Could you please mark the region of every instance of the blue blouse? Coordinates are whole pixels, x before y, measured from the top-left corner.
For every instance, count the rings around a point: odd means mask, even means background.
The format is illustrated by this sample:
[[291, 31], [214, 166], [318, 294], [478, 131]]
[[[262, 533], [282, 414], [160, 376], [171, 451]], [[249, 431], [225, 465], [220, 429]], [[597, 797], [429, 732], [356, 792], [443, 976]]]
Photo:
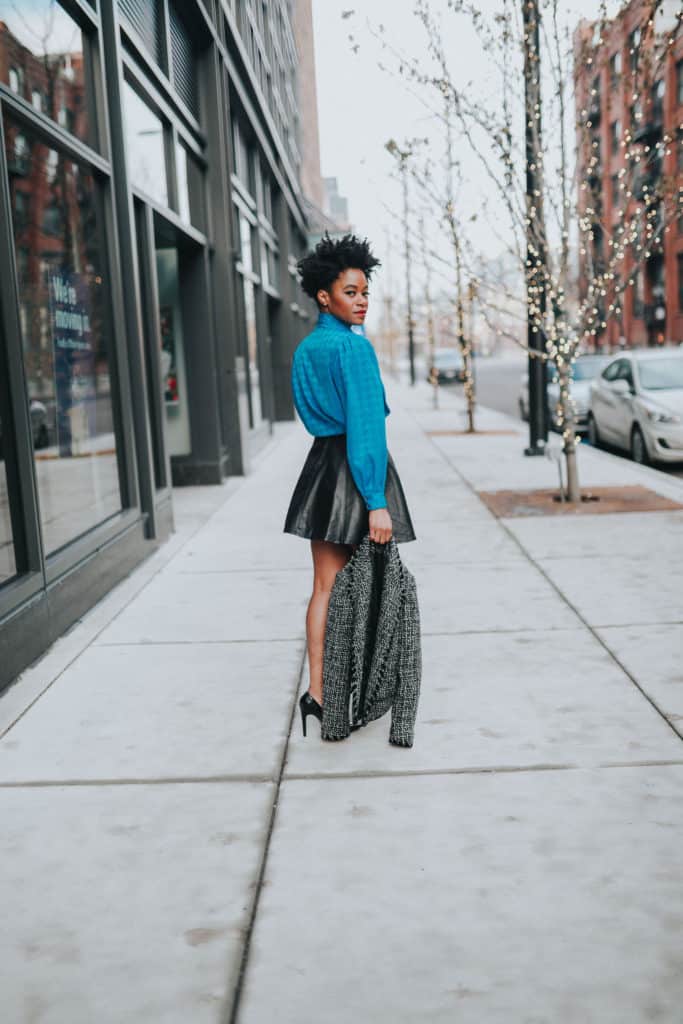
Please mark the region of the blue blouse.
[[326, 436], [345, 433], [348, 463], [354, 480], [369, 510], [387, 507], [384, 493], [388, 460], [385, 417], [390, 413], [375, 351], [366, 337], [330, 313], [321, 311], [315, 329], [299, 343], [294, 353], [291, 375], [294, 404], [308, 432], [315, 436]]

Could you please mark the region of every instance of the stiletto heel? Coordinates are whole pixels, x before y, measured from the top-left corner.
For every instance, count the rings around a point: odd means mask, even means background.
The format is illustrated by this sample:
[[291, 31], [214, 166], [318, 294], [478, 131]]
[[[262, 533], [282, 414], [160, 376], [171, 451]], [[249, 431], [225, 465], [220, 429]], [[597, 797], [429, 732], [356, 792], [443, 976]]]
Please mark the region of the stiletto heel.
[[309, 714], [312, 714], [322, 722], [322, 707], [311, 695], [308, 690], [300, 697], [299, 705], [301, 714], [303, 734], [306, 738], [306, 719]]

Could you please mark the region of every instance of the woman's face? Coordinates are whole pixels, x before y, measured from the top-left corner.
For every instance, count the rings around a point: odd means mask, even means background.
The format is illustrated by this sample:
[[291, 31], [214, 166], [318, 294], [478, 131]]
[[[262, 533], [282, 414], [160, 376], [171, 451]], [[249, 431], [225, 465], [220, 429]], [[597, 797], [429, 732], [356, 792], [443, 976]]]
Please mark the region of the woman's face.
[[364, 323], [368, 307], [368, 283], [365, 273], [358, 269], [347, 269], [341, 273], [328, 290], [321, 289], [317, 294], [318, 303], [321, 310], [329, 312], [349, 325], [359, 325]]

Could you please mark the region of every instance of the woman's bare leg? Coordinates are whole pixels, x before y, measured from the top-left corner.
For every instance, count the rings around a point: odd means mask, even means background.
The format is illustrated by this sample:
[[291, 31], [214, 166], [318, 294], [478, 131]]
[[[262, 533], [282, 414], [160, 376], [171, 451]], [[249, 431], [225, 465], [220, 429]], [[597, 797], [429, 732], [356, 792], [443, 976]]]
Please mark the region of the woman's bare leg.
[[309, 602], [306, 618], [306, 628], [310, 678], [309, 691], [311, 695], [318, 703], [322, 703], [322, 677], [324, 640], [330, 594], [337, 572], [345, 566], [351, 555], [351, 546], [329, 542], [312, 540], [311, 545], [314, 569], [313, 592]]

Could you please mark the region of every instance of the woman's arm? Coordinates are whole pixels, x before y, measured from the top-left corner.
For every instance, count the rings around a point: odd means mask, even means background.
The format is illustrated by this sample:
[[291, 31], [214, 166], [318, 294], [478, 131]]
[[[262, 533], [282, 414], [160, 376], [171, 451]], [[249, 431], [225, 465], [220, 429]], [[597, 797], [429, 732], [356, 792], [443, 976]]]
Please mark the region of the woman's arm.
[[346, 419], [347, 457], [352, 475], [369, 511], [386, 508], [385, 490], [388, 456], [387, 451], [384, 395], [376, 353], [368, 340], [362, 336], [354, 334], [352, 338], [345, 339], [339, 350], [339, 368], [340, 388]]

